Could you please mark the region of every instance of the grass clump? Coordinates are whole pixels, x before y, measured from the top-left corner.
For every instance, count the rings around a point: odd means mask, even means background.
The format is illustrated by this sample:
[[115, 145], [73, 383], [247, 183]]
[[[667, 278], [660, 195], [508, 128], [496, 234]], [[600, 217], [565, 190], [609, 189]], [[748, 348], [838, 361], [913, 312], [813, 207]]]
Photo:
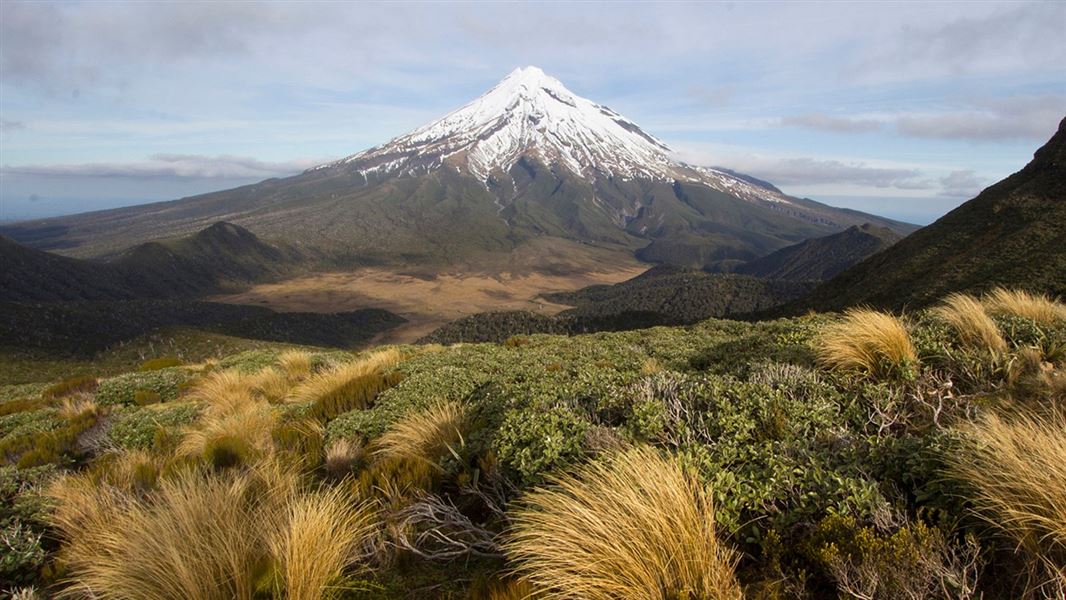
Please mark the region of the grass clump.
[[972, 490], [970, 497], [979, 513], [994, 527], [1013, 539], [1020, 546], [1039, 558], [1066, 585], [1066, 416], [1060, 413], [1051, 416], [1017, 415], [1008, 419], [992, 414], [966, 429], [970, 442], [966, 451], [954, 453], [948, 457], [949, 473], [968, 484]]
[[159, 358], [150, 359], [142, 363], [139, 368], [139, 371], [143, 372], [152, 371], [168, 368], [181, 366], [183, 362], [182, 360], [176, 357], [157, 357]]
[[1007, 352], [1008, 346], [996, 324], [987, 314], [983, 305], [976, 299], [966, 294], [954, 293], [947, 297], [933, 310], [934, 314], [952, 327], [962, 344], [969, 349], [989, 356], [996, 360], [1001, 359]]
[[50, 492], [58, 505], [52, 521], [66, 542], [62, 554], [68, 569], [67, 595], [110, 599], [127, 598], [199, 600], [260, 597], [265, 594], [280, 598], [318, 598], [336, 595], [341, 574], [353, 565], [354, 550], [368, 534], [375, 514], [368, 504], [357, 502], [342, 490], [311, 491], [305, 488], [297, 473], [272, 463], [261, 463], [246, 471], [223, 474], [202, 470], [185, 471], [159, 481], [158, 488], [146, 496], [131, 495], [82, 475], [64, 478]]
[[876, 378], [907, 377], [912, 375], [918, 362], [918, 357], [906, 328], [899, 318], [892, 315], [868, 309], [848, 309], [841, 320], [826, 327], [817, 347], [819, 361], [828, 368], [848, 372], [857, 372]]
[[311, 353], [303, 350], [288, 350], [279, 355], [277, 362], [282, 371], [292, 380], [300, 380], [310, 375], [312, 369], [313, 357]]
[[1027, 318], [1042, 324], [1050, 325], [1059, 322], [1066, 322], [1066, 305], [1044, 295], [1032, 294], [1023, 290], [1011, 290], [1000, 287], [995, 289], [983, 298], [983, 303], [989, 312], [996, 315], [1008, 315]]
[[669, 598], [713, 600], [738, 599], [743, 596], [733, 571], [737, 556], [716, 538], [711, 495], [675, 462], [644, 446], [623, 452], [608, 459], [577, 469], [573, 474], [554, 478], [552, 487], [540, 488], [527, 495], [522, 506], [514, 514], [513, 527], [506, 548], [522, 576], [547, 598], [564, 598], [658, 600]]
[[387, 432], [375, 441], [375, 457], [384, 460], [406, 460], [421, 461], [437, 466], [438, 461], [449, 454], [455, 455], [463, 440], [468, 425], [465, 406], [458, 402], [450, 401], [441, 401], [423, 411], [412, 414], [393, 425]]
[[365, 358], [339, 365], [329, 370], [310, 377], [292, 392], [293, 400], [297, 402], [308, 402], [313, 405], [312, 414], [321, 419], [331, 419], [348, 411], [367, 408], [380, 393], [398, 383], [399, 376], [390, 372], [402, 359], [401, 353], [395, 349], [389, 349], [370, 354]]
[[46, 388], [42, 392], [42, 398], [49, 400], [53, 400], [79, 393], [90, 393], [97, 389], [98, 383], [98, 379], [90, 375], [72, 377], [65, 379]]

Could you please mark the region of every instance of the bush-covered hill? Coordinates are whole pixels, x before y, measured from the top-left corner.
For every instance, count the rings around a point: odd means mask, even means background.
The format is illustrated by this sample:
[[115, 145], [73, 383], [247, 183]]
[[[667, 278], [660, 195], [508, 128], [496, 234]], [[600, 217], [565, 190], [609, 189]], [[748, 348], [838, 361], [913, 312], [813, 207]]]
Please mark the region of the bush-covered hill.
[[1066, 458], [1066, 306], [1004, 290], [984, 298], [952, 297], [934, 310], [899, 316], [865, 310], [756, 323], [710, 320], [691, 326], [574, 336], [532, 335], [502, 343], [384, 347], [359, 353], [262, 349], [193, 364], [153, 359], [130, 373], [0, 386], [0, 526], [4, 543], [0, 589], [35, 586], [42, 595], [65, 591], [99, 597], [292, 598], [563, 598], [577, 590], [586, 598], [1015, 598], [1060, 597], [1066, 584], [1066, 516], [1062, 513]]
[[89, 356], [110, 346], [171, 326], [181, 326], [246, 338], [346, 348], [360, 347], [378, 334], [405, 322], [402, 317], [381, 309], [366, 309], [344, 313], [325, 314], [311, 313], [278, 313], [261, 307], [181, 300], [126, 300], [103, 302], [0, 303], [0, 349], [39, 350], [63, 356]]
[[1035, 292], [1066, 296], [1066, 122], [1064, 118], [1053, 138], [1035, 153], [1033, 160], [1020, 171], [993, 185], [935, 222], [828, 281], [790, 308], [794, 313], [809, 309], [830, 310], [862, 304], [893, 308], [924, 306], [953, 291], [981, 292], [1000, 285], [1025, 288]]
[[796, 281], [820, 281], [829, 279], [851, 266], [895, 244], [903, 237], [890, 229], [869, 224], [853, 226], [842, 232], [819, 238], [815, 238], [781, 249], [763, 257], [738, 266], [733, 272], [768, 279], [780, 279]]
[[194, 297], [216, 293], [230, 287], [277, 276], [294, 268], [295, 255], [264, 243], [247, 230], [225, 222], [220, 222], [190, 236], [170, 241], [146, 243], [130, 249], [113, 261], [104, 263], [75, 259], [23, 246], [0, 235], [0, 301], [34, 302], [126, 300], [140, 298]]

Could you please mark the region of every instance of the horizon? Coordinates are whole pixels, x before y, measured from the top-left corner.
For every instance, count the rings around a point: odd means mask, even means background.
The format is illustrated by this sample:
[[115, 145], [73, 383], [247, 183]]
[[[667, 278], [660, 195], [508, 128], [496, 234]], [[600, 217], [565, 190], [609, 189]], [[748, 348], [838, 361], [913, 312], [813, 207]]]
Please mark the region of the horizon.
[[[1052, 33], [1066, 17], [1066, 5], [1041, 3], [935, 4], [898, 11], [899, 3], [864, 5], [776, 5], [772, 15], [751, 7], [727, 5], [627, 5], [607, 15], [583, 4], [560, 16], [542, 6], [484, 5], [472, 6], [287, 4], [154, 5], [38, 4], [12, 2], [2, 5], [0, 130], [0, 221], [25, 220], [175, 199], [284, 176], [376, 146], [449, 113], [486, 92], [515, 67], [537, 65], [579, 95], [612, 108], [671, 146], [687, 163], [730, 168], [768, 181], [792, 195], [925, 225], [1025, 165], [1054, 132], [1066, 106], [1066, 82], [1057, 66], [1066, 61], [1066, 45]], [[758, 35], [777, 23], [786, 28], [771, 40]]]

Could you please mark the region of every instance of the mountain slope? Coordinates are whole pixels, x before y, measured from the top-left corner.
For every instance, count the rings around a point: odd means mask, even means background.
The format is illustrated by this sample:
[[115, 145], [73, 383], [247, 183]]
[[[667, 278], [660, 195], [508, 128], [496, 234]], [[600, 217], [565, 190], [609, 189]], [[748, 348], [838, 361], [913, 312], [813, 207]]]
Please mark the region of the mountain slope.
[[0, 301], [16, 301], [20, 302], [74, 300], [114, 300], [135, 298], [140, 294], [131, 287], [127, 272], [109, 265], [93, 263], [49, 253], [24, 246], [4, 236], [0, 236], [0, 297]]
[[291, 263], [292, 257], [278, 249], [262, 242], [247, 230], [231, 224], [221, 222], [191, 236], [165, 242], [151, 242], [134, 247], [112, 262], [104, 263], [76, 259], [26, 247], [0, 235], [0, 301], [31, 302], [126, 300], [139, 298], [162, 298], [195, 296], [218, 292], [232, 285], [260, 280], [283, 272]]
[[733, 272], [769, 279], [781, 279], [797, 281], [817, 281], [829, 279], [851, 266], [891, 246], [902, 238], [891, 229], [865, 224], [861, 226], [853, 226], [842, 232], [819, 238], [814, 238], [782, 249], [763, 257], [737, 267]]
[[535, 67], [516, 70], [483, 96], [437, 121], [381, 145], [295, 176], [181, 200], [19, 224], [1, 229], [5, 234], [36, 247], [84, 257], [117, 256], [130, 245], [193, 233], [221, 219], [251, 229], [270, 242], [326, 257], [336, 266], [375, 264], [461, 265], [474, 269], [506, 263], [501, 258], [539, 238], [568, 240], [657, 262], [695, 266], [722, 259], [751, 260], [785, 246], [868, 222], [906, 232], [913, 226], [787, 196], [767, 183], [719, 169], [697, 167], [674, 160], [670, 148], [615, 111], [576, 95]]
[[896, 308], [925, 305], [953, 291], [979, 292], [997, 286], [1015, 287], [1066, 297], [1066, 122], [1064, 118], [1053, 138], [1035, 153], [1033, 160], [1020, 171], [997, 183], [927, 227], [911, 235], [890, 248], [869, 258], [820, 286], [791, 308], [800, 311], [810, 308], [829, 310], [857, 304]]

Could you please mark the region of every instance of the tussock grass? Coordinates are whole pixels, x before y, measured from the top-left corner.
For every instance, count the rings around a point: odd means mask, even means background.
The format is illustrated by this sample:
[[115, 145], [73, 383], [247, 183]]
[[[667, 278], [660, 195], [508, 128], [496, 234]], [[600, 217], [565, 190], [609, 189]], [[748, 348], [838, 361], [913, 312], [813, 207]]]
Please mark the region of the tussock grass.
[[60, 404], [57, 410], [57, 414], [62, 418], [68, 420], [74, 420], [80, 417], [90, 415], [97, 415], [100, 409], [92, 396], [80, 394], [78, 395], [65, 397]]
[[195, 427], [187, 431], [177, 448], [177, 455], [185, 457], [199, 457], [218, 467], [232, 466], [247, 462], [255, 457], [265, 455], [271, 452], [273, 448], [272, 432], [277, 419], [269, 405], [262, 403], [249, 403], [236, 412], [220, 415], [206, 414]]
[[278, 365], [291, 381], [301, 380], [309, 375], [312, 369], [312, 357], [311, 353], [303, 350], [289, 350], [282, 353], [278, 359]]
[[905, 326], [900, 319], [892, 315], [868, 309], [852, 309], [847, 310], [842, 319], [828, 326], [820, 338], [816, 349], [820, 363], [828, 368], [841, 371], [862, 373], [878, 378], [897, 376], [910, 374], [918, 361], [918, 357]]
[[953, 328], [963, 345], [972, 350], [992, 357], [998, 360], [1006, 354], [1008, 346], [996, 324], [987, 314], [981, 302], [969, 295], [958, 293], [953, 293], [946, 297], [938, 306], [933, 309], [933, 313]]
[[125, 494], [84, 474], [65, 477], [52, 487], [49, 495], [58, 502], [52, 522], [67, 543], [61, 552], [69, 571], [67, 597], [217, 600], [233, 598], [249, 599], [272, 591], [276, 597], [319, 598], [332, 596], [343, 570], [353, 567], [354, 549], [362, 544], [376, 518], [370, 504], [358, 501], [342, 488], [307, 492], [297, 472], [271, 460], [242, 471], [222, 474], [204, 470], [185, 471], [161, 480], [157, 490], [144, 497]]
[[256, 397], [272, 403], [280, 403], [285, 399], [291, 388], [288, 376], [282, 371], [273, 367], [269, 367], [251, 376], [249, 384], [251, 393]]
[[969, 483], [973, 490], [971, 498], [980, 514], [991, 524], [1036, 555], [1066, 583], [1066, 415], [1060, 413], [1049, 416], [1017, 415], [1007, 419], [990, 414], [981, 421], [965, 429], [971, 442], [967, 451], [949, 454], [949, 473]]
[[440, 401], [423, 411], [412, 414], [393, 425], [388, 431], [375, 441], [374, 456], [380, 460], [404, 460], [425, 462], [439, 468], [438, 463], [440, 459], [455, 452], [463, 442], [463, 438], [468, 426], [465, 405], [454, 401]]
[[737, 556], [716, 539], [711, 494], [675, 462], [646, 447], [635, 448], [578, 469], [575, 474], [557, 477], [551, 487], [538, 489], [527, 495], [522, 506], [515, 511], [512, 530], [506, 545], [509, 556], [516, 561], [518, 572], [547, 598], [660, 600], [671, 598], [718, 600], [742, 598], [741, 590], [733, 571]]
[[1045, 295], [1032, 294], [1023, 290], [1009, 290], [1001, 287], [995, 289], [983, 298], [983, 303], [990, 313], [1000, 315], [1008, 315], [1027, 318], [1040, 323], [1049, 324], [1066, 320], [1066, 305]]
[[376, 527], [377, 517], [365, 502], [361, 504], [345, 489], [340, 487], [297, 497], [282, 511], [280, 524], [269, 537], [268, 545], [277, 564], [279, 573], [284, 584], [283, 597], [294, 600], [315, 600], [337, 596], [337, 590], [331, 587], [341, 576], [345, 568], [353, 565], [358, 556], [356, 546], [370, 535]]
[[363, 458], [365, 453], [363, 445], [348, 439], [340, 439], [335, 441], [326, 449], [325, 458], [325, 467], [327, 474], [332, 477], [339, 478], [351, 473]]
[[248, 405], [256, 403], [252, 390], [253, 378], [234, 369], [212, 372], [196, 385], [188, 396], [188, 400], [204, 402], [207, 406], [206, 413], [212, 415], [219, 416], [238, 413], [247, 409]]
[[293, 391], [291, 397], [296, 402], [313, 402], [313, 413], [318, 417], [328, 419], [352, 410], [367, 408], [381, 391], [391, 387], [396, 381], [386, 374], [401, 361], [402, 355], [397, 349], [389, 349], [373, 353], [363, 359], [339, 365], [330, 370], [313, 375]]

